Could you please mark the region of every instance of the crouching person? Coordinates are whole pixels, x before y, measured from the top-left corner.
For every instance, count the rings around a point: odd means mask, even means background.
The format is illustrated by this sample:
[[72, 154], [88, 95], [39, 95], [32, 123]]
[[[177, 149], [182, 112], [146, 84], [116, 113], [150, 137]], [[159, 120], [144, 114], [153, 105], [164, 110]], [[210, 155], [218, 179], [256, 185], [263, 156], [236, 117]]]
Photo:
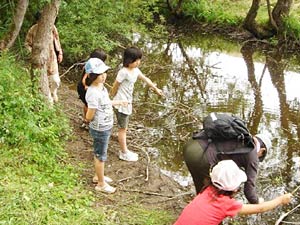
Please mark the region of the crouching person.
[[285, 194], [272, 200], [257, 204], [243, 204], [234, 199], [234, 195], [238, 192], [240, 185], [248, 179], [245, 172], [240, 169], [233, 160], [224, 160], [219, 162], [216, 166], [214, 166], [210, 175], [211, 179], [211, 184], [195, 197], [193, 201], [186, 206], [174, 225], [218, 225], [227, 217], [233, 217], [239, 214], [244, 215], [260, 213], [271, 210], [280, 205], [288, 204], [291, 200], [293, 194]]

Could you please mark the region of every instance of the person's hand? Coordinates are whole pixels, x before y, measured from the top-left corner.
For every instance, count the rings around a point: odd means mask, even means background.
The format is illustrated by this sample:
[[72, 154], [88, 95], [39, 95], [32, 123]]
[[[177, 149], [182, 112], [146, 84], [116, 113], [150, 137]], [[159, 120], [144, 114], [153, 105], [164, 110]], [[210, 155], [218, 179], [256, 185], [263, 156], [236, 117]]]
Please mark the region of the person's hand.
[[129, 102], [126, 100], [119, 100], [115, 101], [112, 101], [113, 105], [128, 106]]
[[124, 106], [128, 106], [129, 102], [124, 100], [125, 101], [120, 101], [120, 105]]
[[61, 63], [63, 59], [63, 57], [62, 53], [59, 53], [57, 59], [59, 64], [60, 63]]
[[258, 201], [259, 204], [264, 202], [264, 198], [260, 197]]
[[281, 196], [280, 195], [281, 200], [281, 204], [284, 204], [282, 205], [286, 204], [290, 203], [290, 202], [292, 198], [292, 194], [290, 193], [286, 194], [285, 194]]
[[164, 96], [163, 91], [161, 89], [157, 88], [155, 88], [156, 93], [161, 96]]

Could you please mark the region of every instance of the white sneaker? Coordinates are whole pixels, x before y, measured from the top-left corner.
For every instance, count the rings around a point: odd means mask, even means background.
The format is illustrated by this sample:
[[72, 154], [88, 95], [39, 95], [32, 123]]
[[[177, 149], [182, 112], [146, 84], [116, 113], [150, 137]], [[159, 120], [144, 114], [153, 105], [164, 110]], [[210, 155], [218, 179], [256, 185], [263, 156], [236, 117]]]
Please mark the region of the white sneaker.
[[89, 130], [89, 125], [88, 124], [84, 122], [84, 124], [83, 122], [81, 126], [80, 126], [82, 129]]
[[[106, 176], [104, 176], [104, 181], [107, 183], [111, 183], [113, 181], [110, 177]], [[98, 183], [98, 177], [96, 176], [94, 176], [92, 180], [93, 183]]]
[[95, 188], [96, 191], [104, 192], [105, 193], [110, 193], [108, 194], [113, 193], [116, 191], [116, 188], [113, 187], [106, 183], [105, 182], [104, 186], [101, 186], [103, 187], [97, 185]]
[[119, 154], [119, 159], [126, 161], [138, 161], [138, 154], [133, 152], [129, 150], [125, 150], [127, 151], [125, 152], [124, 153], [120, 151]]

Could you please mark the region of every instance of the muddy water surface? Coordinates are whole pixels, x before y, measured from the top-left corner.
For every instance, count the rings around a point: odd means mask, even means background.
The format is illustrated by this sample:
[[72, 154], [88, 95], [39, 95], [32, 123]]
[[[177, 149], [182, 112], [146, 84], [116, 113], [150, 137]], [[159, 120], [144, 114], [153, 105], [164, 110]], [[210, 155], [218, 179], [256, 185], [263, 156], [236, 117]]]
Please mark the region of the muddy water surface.
[[[183, 161], [182, 146], [191, 136], [192, 132], [201, 128], [201, 120], [211, 112], [225, 112], [237, 115], [245, 120], [252, 134], [263, 132], [271, 138], [273, 146], [263, 163], [260, 163], [260, 168], [257, 185], [259, 195], [267, 200], [286, 192], [290, 192], [300, 185], [300, 146], [299, 142], [300, 132], [300, 63], [299, 56], [295, 54], [289, 54], [282, 48], [276, 48], [268, 49], [255, 46], [251, 41], [242, 45], [224, 40], [220, 37], [204, 36], [199, 36], [184, 34], [173, 40], [148, 40], [141, 43], [142, 37], [136, 44], [143, 47], [144, 56], [140, 69], [164, 91], [165, 97], [161, 99], [141, 82], [136, 83], [134, 95], [134, 112], [132, 119], [140, 122], [142, 129], [144, 140], [144, 147], [163, 172], [172, 177], [183, 186], [192, 187], [191, 178]], [[286, 207], [280, 207], [268, 213], [231, 220], [227, 220], [224, 224], [248, 224], [255, 225], [274, 224], [281, 214], [290, 210], [300, 203], [300, 191], [296, 191], [293, 203]], [[288, 224], [300, 224], [300, 210], [296, 210], [284, 219]], [[113, 75], [108, 77], [107, 83], [112, 84], [117, 70], [116, 68]], [[241, 194], [238, 199], [246, 201]], [[129, 140], [128, 145], [132, 144], [135, 140]]]
[[[183, 161], [182, 152], [182, 145], [191, 137], [191, 132], [200, 128], [202, 118], [212, 111], [232, 113], [244, 119], [247, 123], [252, 134], [263, 132], [272, 139], [273, 147], [269, 152], [264, 162], [260, 163], [260, 171], [257, 183], [259, 194], [267, 200], [286, 192], [290, 192], [300, 185], [300, 146], [299, 142], [300, 132], [300, 76], [299, 72], [300, 64], [298, 56], [294, 54], [286, 54], [285, 49], [263, 49], [255, 46], [250, 42], [241, 45], [225, 41], [218, 37], [188, 36], [163, 42], [148, 41], [143, 49], [145, 56], [140, 68], [148, 76], [165, 92], [165, 98], [159, 98], [139, 81], [136, 85], [134, 105], [135, 111], [133, 116], [134, 120], [140, 120], [142, 124], [148, 128], [145, 137], [151, 137], [145, 146], [160, 152], [159, 165], [165, 173], [171, 176], [183, 185], [191, 185], [191, 180]], [[238, 219], [234, 221], [228, 220], [226, 224], [274, 224], [281, 214], [291, 209], [300, 203], [298, 191], [292, 204], [261, 215]], [[288, 222], [300, 222], [300, 210], [296, 211], [284, 219]]]

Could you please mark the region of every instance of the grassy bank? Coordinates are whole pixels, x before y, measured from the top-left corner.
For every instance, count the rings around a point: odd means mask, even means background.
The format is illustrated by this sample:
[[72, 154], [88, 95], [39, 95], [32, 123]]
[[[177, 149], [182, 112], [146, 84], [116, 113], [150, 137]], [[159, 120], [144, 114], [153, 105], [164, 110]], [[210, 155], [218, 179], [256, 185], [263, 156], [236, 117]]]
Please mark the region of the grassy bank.
[[120, 207], [116, 206], [94, 206], [96, 195], [93, 191], [89, 191], [81, 181], [79, 172], [82, 165], [73, 162], [76, 166], [72, 166], [68, 154], [64, 151], [64, 146], [70, 133], [69, 121], [59, 108], [49, 108], [40, 95], [32, 92], [29, 72], [9, 54], [3, 54], [0, 58], [0, 89], [1, 93], [0, 100], [1, 107], [0, 120], [1, 124], [0, 131], [0, 166], [1, 170], [0, 177], [0, 224], [52, 224], [151, 224], [170, 224], [172, 220], [167, 212], [162, 211], [148, 210], [134, 204]]
[[[212, 1], [206, 0], [199, 1], [188, 1], [184, 2], [183, 9], [185, 15], [191, 18], [195, 21], [203, 23], [216, 24], [223, 26], [232, 26], [237, 27], [241, 26], [252, 4], [252, 0], [216, 0]], [[287, 36], [293, 37], [295, 39], [300, 39], [300, 3], [294, 3], [291, 9], [289, 18], [285, 19]], [[256, 18], [256, 22], [262, 25], [267, 23], [269, 19], [268, 14], [267, 1], [262, 1]], [[272, 9], [273, 9], [277, 0], [271, 0], [271, 5]]]

